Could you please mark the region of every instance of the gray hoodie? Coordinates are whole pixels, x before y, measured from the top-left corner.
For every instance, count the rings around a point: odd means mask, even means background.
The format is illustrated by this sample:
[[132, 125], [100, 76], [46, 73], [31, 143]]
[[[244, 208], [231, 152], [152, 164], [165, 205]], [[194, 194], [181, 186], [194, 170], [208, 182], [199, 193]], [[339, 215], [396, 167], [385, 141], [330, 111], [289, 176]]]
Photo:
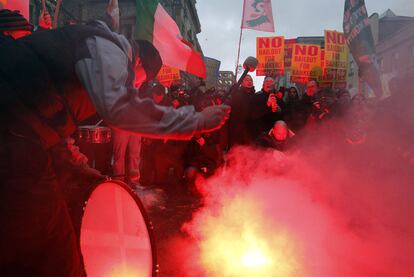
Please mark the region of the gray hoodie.
[[112, 34], [113, 37], [119, 41], [122, 46], [122, 50], [114, 43], [104, 38], [96, 36], [87, 39], [86, 41], [90, 54], [90, 58], [86, 58], [77, 62], [76, 67], [76, 73], [86, 89], [99, 114], [111, 127], [128, 131], [148, 137], [159, 138], [189, 139], [198, 131], [202, 128], [202, 123], [203, 119], [201, 114], [196, 113], [193, 106], [186, 106], [176, 109], [156, 105], [151, 99], [141, 99], [138, 97], [131, 97], [133, 88], [125, 86], [128, 76], [128, 62], [132, 62], [132, 47], [126, 38], [122, 35], [112, 32], [103, 22], [100, 27], [105, 29]]

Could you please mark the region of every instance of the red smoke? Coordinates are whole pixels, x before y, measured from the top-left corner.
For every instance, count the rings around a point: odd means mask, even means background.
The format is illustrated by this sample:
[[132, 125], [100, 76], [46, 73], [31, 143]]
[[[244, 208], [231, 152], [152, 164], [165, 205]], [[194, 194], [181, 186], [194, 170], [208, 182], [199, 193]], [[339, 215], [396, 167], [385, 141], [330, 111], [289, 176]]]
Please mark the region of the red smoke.
[[235, 148], [230, 155], [228, 169], [198, 185], [204, 197], [205, 206], [195, 213], [192, 221], [182, 226], [188, 237], [171, 242], [171, 249], [179, 249], [182, 255], [177, 254], [171, 259], [177, 272], [174, 276], [204, 276], [393, 276], [410, 276], [414, 271], [414, 239], [413, 180], [411, 172], [405, 168], [406, 164], [400, 164], [398, 156], [391, 160], [392, 154], [365, 146], [348, 146], [339, 144], [320, 147], [327, 142], [308, 142], [304, 150], [292, 156], [287, 156], [272, 150], [265, 151], [248, 148]]
[[172, 253], [170, 262], [159, 266], [175, 269], [171, 276], [358, 276], [414, 276], [414, 144], [414, 132], [414, 99], [409, 89], [413, 84], [401, 88], [389, 98], [378, 104], [364, 127], [367, 137], [365, 144], [348, 145], [343, 134], [351, 128], [348, 124], [332, 121], [324, 123], [324, 127], [305, 135], [297, 153], [285, 155], [274, 150], [261, 150], [243, 147], [234, 148], [228, 156], [227, 168], [211, 178], [198, 184], [198, 188], [203, 196], [204, 206], [193, 214], [193, 218], [182, 227], [183, 237], [171, 241], [165, 252]]

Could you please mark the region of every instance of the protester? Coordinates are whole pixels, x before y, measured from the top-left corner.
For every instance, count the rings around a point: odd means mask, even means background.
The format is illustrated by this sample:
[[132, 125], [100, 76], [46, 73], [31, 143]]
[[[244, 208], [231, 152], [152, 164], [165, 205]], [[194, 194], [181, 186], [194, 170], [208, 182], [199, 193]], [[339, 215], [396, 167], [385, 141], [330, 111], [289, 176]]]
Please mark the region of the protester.
[[168, 98], [174, 108], [178, 108], [182, 106], [189, 105], [190, 103], [190, 96], [184, 86], [180, 83], [176, 83], [176, 84], [171, 85], [168, 95]]
[[[141, 137], [130, 133], [126, 131], [114, 129], [112, 133], [113, 143], [113, 156], [114, 160], [113, 167], [113, 174], [118, 178], [127, 182], [133, 183], [138, 181], [140, 176], [139, 169], [139, 165], [141, 146]], [[125, 164], [129, 164], [126, 169]], [[126, 155], [128, 152], [128, 156]]]
[[306, 92], [303, 96], [302, 100], [307, 114], [307, 125], [308, 129], [316, 127], [316, 123], [320, 122], [325, 119], [330, 115], [332, 111], [332, 107], [334, 103], [333, 98], [329, 93], [324, 93], [320, 90], [317, 81], [312, 80], [307, 83]]
[[293, 149], [297, 146], [293, 138], [295, 135], [288, 127], [285, 121], [276, 121], [273, 126], [268, 133], [263, 133], [256, 141], [256, 145], [266, 148], [272, 148], [282, 152], [288, 151]]
[[274, 78], [270, 77], [266, 77], [264, 80], [262, 90], [255, 94], [252, 100], [251, 111], [252, 109], [252, 116], [254, 120], [252, 123], [252, 135], [254, 139], [263, 132], [267, 131], [273, 126], [274, 122], [283, 118], [281, 107], [281, 101], [276, 98], [275, 91], [275, 82]]
[[338, 116], [342, 117], [347, 115], [348, 112], [351, 105], [351, 96], [348, 90], [344, 89], [342, 89], [338, 91], [337, 99], [334, 110], [335, 115]]
[[194, 192], [194, 186], [195, 182], [198, 177], [207, 178], [214, 175], [217, 169], [224, 164], [223, 151], [220, 145], [220, 137], [218, 132], [214, 132], [200, 136], [194, 137], [189, 143], [186, 154], [185, 165], [185, 178], [187, 187], [186, 188], [187, 192]]
[[228, 122], [228, 144], [229, 148], [235, 145], [247, 145], [252, 143], [252, 138], [251, 129], [250, 125], [253, 118], [251, 112], [252, 107], [251, 106], [255, 91], [253, 84], [253, 80], [251, 76], [247, 75], [243, 81], [239, 89], [234, 92], [229, 101], [229, 105], [232, 107], [231, 111], [230, 118]]
[[162, 62], [157, 51], [150, 43], [143, 41], [128, 41], [124, 36], [114, 33], [102, 22], [95, 22], [89, 26], [74, 25], [48, 31], [38, 32], [15, 41], [8, 41], [0, 45], [0, 69], [1, 107], [0, 124], [1, 128], [0, 163], [0, 172], [4, 177], [2, 184], [0, 221], [2, 226], [0, 268], [0, 275], [40, 275], [79, 276], [83, 275], [81, 259], [71, 222], [50, 162], [50, 150], [75, 131], [76, 123], [98, 112], [109, 126], [146, 136], [158, 138], [190, 139], [193, 135], [211, 131], [220, 128], [228, 117], [229, 107], [225, 106], [210, 107], [197, 114], [191, 106], [174, 109], [155, 105], [152, 100], [143, 100], [133, 96], [133, 83], [153, 79], [160, 69]]
[[286, 122], [289, 126], [289, 128], [296, 132], [300, 131], [305, 126], [307, 118], [307, 113], [303, 102], [299, 95], [298, 91], [295, 87], [291, 87], [288, 91], [285, 98], [286, 104], [286, 109], [284, 113], [284, 117]]
[[[113, 153], [114, 157], [113, 170], [113, 174], [119, 178], [124, 180], [134, 186], [136, 185], [140, 177], [140, 166], [141, 144], [141, 137], [135, 134], [126, 131], [114, 129], [113, 132]], [[165, 88], [159, 84], [150, 82], [152, 83], [146, 88], [141, 87], [140, 91], [147, 91], [142, 94], [148, 94], [147, 97], [152, 99], [155, 104], [160, 105], [165, 99]], [[129, 164], [126, 169], [125, 164]], [[137, 97], [138, 94], [134, 96]]]

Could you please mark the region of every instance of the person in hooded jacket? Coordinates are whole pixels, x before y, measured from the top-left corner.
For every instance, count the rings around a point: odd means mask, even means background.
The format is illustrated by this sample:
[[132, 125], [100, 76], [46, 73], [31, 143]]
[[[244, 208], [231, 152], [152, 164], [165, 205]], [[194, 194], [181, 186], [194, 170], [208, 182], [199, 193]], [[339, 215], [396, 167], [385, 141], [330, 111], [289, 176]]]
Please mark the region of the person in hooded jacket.
[[196, 134], [207, 132], [220, 128], [228, 117], [230, 108], [226, 106], [216, 106], [198, 113], [190, 106], [175, 109], [156, 105], [152, 100], [135, 97], [135, 84], [154, 78], [160, 69], [162, 61], [156, 48], [148, 41], [128, 40], [122, 35], [115, 33], [102, 21], [96, 21], [88, 25], [72, 25], [52, 30], [37, 32], [19, 39], [0, 43], [0, 142], [0, 173], [4, 177], [1, 183], [0, 216], [1, 230], [0, 275], [80, 276], [84, 274], [81, 257], [70, 218], [51, 161], [51, 151], [76, 130], [77, 123], [97, 113], [111, 127], [125, 130], [139, 135], [157, 138], [189, 139]]

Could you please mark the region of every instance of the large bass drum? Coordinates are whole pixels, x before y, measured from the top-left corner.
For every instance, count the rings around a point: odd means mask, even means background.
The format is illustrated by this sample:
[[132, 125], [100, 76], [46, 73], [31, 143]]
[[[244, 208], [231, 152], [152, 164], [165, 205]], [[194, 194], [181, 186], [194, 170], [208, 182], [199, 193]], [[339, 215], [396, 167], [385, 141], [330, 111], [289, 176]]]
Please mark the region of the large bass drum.
[[135, 192], [122, 182], [109, 180], [97, 185], [92, 191], [85, 205], [80, 228], [80, 246], [83, 257], [86, 274], [91, 277], [100, 276], [157, 276], [158, 268], [152, 231], [152, 226], [145, 212], [144, 207]]

